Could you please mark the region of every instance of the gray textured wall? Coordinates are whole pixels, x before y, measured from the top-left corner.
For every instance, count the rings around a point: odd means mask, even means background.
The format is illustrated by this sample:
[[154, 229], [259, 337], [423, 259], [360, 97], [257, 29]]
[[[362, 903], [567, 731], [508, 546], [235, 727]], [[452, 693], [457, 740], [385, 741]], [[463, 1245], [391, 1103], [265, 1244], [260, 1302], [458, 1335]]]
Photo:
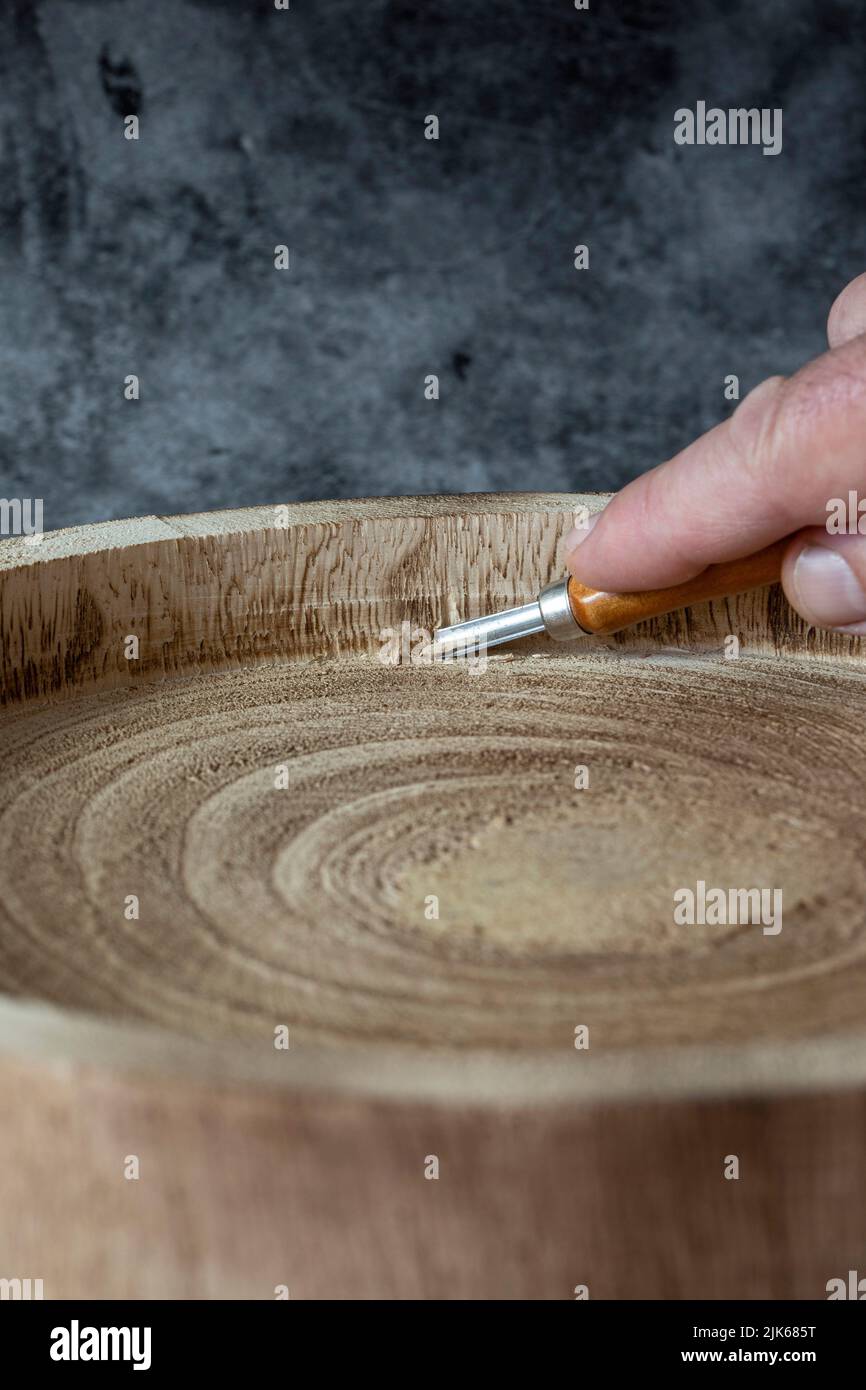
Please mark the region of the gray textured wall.
[[[391, 0], [294, 0], [287, 14], [266, 0], [2, 0], [0, 7], [0, 494], [44, 497], [46, 527], [140, 513], [373, 493], [617, 487], [729, 412], [722, 378], [737, 372], [744, 389], [822, 349], [825, 310], [844, 282], [863, 268], [866, 9], [855, 0], [720, 3], [716, 0], [595, 0], [581, 13], [567, 0], [447, 0], [415, 6]], [[784, 151], [774, 159], [753, 148], [675, 147], [672, 112], [697, 101], [784, 109]], [[140, 113], [141, 140], [124, 141], [122, 114]], [[572, 268], [574, 243], [591, 245], [589, 272]], [[274, 244], [291, 247], [291, 271], [273, 269]], [[122, 399], [128, 372], [141, 377], [141, 401]], [[440, 116], [439, 142], [422, 138], [426, 113]], [[440, 375], [441, 400], [424, 400], [426, 374]]]

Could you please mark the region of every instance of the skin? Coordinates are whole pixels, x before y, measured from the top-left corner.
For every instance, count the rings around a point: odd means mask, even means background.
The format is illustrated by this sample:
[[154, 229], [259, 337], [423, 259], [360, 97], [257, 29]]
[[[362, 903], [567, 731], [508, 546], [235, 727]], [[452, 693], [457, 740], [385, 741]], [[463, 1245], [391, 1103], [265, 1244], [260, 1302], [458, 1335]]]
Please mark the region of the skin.
[[711, 564], [744, 556], [788, 535], [782, 582], [791, 605], [813, 626], [866, 635], [866, 535], [831, 535], [826, 528], [830, 498], [848, 499], [849, 490], [866, 499], [866, 274], [859, 275], [836, 299], [828, 318], [829, 350], [789, 377], [770, 377], [742, 400], [733, 415], [666, 462], [631, 482], [613, 499], [592, 528], [572, 531], [566, 541], [567, 566], [583, 584], [609, 591], [660, 588], [689, 579]]

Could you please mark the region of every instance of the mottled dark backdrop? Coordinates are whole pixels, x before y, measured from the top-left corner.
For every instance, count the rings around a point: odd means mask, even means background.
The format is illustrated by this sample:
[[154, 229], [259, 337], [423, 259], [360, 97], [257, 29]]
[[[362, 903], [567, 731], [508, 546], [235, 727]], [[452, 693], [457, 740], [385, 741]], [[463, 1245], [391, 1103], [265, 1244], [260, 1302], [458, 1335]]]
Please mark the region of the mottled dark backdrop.
[[[723, 397], [724, 376], [738, 373], [743, 390], [821, 350], [827, 306], [846, 280], [865, 267], [866, 7], [856, 1], [592, 0], [588, 13], [560, 0], [294, 0], [288, 13], [260, 0], [3, 0], [0, 4], [0, 297], [0, 495], [44, 496], [46, 527], [133, 514], [359, 494], [616, 486], [669, 454], [733, 408]], [[672, 113], [701, 99], [719, 106], [783, 107], [784, 149], [776, 159], [751, 148], [675, 147]], [[140, 114], [141, 140], [123, 139], [123, 114]], [[572, 247], [590, 244], [590, 270], [574, 270]], [[123, 378], [140, 376], [141, 401], [124, 401]], [[275, 244], [290, 246], [291, 270], [274, 270]], [[424, 400], [424, 376], [440, 375], [440, 401]], [[440, 117], [440, 141], [423, 139], [426, 114]]]

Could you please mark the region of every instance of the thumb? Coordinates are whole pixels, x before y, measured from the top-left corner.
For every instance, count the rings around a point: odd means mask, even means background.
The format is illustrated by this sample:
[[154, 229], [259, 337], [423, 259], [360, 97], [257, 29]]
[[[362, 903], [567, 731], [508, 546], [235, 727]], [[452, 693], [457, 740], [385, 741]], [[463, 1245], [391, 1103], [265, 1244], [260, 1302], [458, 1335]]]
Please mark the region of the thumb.
[[789, 602], [811, 625], [839, 630], [854, 635], [866, 635], [866, 535], [828, 534], [826, 527], [811, 527], [796, 536], [786, 551], [782, 574], [782, 583]]
[[783, 537], [792, 537], [782, 579], [789, 599], [811, 624], [849, 629], [866, 620], [864, 537], [828, 531], [828, 513], [838, 500], [866, 491], [866, 279], [860, 277], [845, 289], [832, 310], [829, 328], [830, 350], [787, 378], [768, 379], [741, 402], [734, 414], [667, 462], [633, 480], [608, 504], [591, 532], [573, 533], [565, 540], [566, 566], [583, 585], [610, 592], [665, 588], [688, 580], [710, 565], [744, 557]]

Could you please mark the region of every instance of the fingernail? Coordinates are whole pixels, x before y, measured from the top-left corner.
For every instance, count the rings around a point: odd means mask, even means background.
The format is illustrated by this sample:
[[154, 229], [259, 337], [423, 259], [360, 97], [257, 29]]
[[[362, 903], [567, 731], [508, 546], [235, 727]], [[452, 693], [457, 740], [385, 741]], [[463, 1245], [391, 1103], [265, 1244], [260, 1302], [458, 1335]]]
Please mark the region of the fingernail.
[[599, 520], [601, 513], [596, 513], [588, 518], [587, 522], [583, 525], [574, 525], [564, 538], [563, 547], [566, 558], [579, 547]]
[[809, 544], [804, 547], [794, 564], [793, 585], [801, 611], [819, 626], [830, 628], [844, 628], [857, 631], [856, 625], [866, 624], [866, 594], [851, 567], [841, 554], [822, 545]]

